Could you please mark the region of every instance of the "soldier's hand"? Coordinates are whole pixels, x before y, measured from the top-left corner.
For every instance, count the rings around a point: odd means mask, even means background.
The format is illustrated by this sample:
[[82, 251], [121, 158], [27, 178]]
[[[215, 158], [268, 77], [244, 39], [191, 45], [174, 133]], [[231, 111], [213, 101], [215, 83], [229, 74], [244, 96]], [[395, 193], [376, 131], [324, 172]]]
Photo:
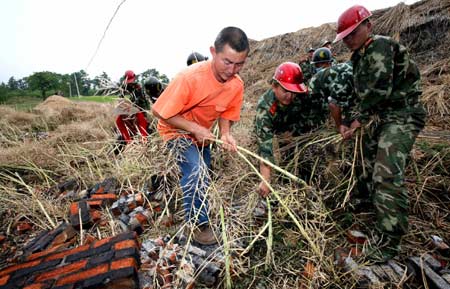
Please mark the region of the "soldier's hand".
[[347, 140], [346, 135], [347, 132], [350, 128], [348, 126], [344, 125], [341, 124], [339, 127], [339, 132], [345, 141], [346, 138]]
[[344, 140], [345, 139], [349, 139], [353, 137], [353, 134], [356, 129], [360, 127], [361, 127], [361, 123], [357, 120], [354, 120], [351, 124], [350, 129], [345, 132]]
[[266, 198], [270, 193], [270, 189], [269, 188], [265, 183], [264, 181], [261, 181], [258, 187], [258, 193], [262, 198]]
[[361, 127], [361, 123], [357, 120], [354, 120], [351, 124], [350, 128], [354, 130], [360, 127]]

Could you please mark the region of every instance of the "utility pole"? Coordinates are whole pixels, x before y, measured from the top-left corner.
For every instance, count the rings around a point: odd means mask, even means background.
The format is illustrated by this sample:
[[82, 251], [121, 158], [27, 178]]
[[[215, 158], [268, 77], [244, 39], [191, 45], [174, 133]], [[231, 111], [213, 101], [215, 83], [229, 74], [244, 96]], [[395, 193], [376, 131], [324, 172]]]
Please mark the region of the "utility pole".
[[69, 97], [72, 97], [71, 84], [72, 83], [68, 82], [67, 83], [69, 87]]
[[75, 83], [77, 91], [78, 97], [80, 97], [80, 94], [77, 80], [76, 75], [74, 72], [73, 76], [74, 74]]

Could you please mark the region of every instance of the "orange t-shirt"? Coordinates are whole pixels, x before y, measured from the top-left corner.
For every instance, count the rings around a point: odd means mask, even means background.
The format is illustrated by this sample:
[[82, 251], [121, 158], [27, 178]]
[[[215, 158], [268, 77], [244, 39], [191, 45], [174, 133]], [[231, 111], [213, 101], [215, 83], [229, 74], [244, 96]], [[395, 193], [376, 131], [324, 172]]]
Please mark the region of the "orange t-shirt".
[[[202, 62], [190, 66], [181, 72], [170, 82], [168, 86], [160, 96], [152, 107], [162, 118], [167, 119], [179, 115], [188, 120], [210, 129], [218, 117], [232, 121], [238, 121], [240, 118], [240, 111], [243, 100], [243, 80], [237, 75], [236, 75], [224, 83], [217, 81], [213, 73], [211, 60]], [[158, 123], [158, 130], [160, 134], [165, 141], [182, 136], [188, 136], [182, 131], [177, 131], [177, 128], [171, 126], [161, 118]]]

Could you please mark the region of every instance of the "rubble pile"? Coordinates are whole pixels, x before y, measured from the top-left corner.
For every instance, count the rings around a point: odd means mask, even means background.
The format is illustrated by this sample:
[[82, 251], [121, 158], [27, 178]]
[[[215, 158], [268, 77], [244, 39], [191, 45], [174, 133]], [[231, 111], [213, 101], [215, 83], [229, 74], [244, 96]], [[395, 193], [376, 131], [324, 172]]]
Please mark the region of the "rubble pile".
[[336, 264], [347, 272], [353, 272], [359, 287], [362, 288], [396, 287], [401, 287], [408, 279], [415, 279], [423, 284], [427, 284], [432, 288], [436, 288], [443, 289], [450, 288], [450, 271], [448, 268], [448, 262], [450, 255], [450, 247], [438, 236], [431, 236], [427, 252], [419, 256], [407, 257], [405, 264], [393, 259], [384, 262], [378, 262], [372, 265], [361, 266], [359, 261], [365, 254], [368, 237], [359, 231], [350, 229], [347, 233], [347, 241], [352, 244], [350, 248], [339, 248], [335, 250]]
[[[137, 271], [140, 265], [139, 248], [135, 233], [129, 232], [76, 247], [60, 251], [55, 249], [61, 247], [49, 245], [50, 249], [28, 255], [22, 263], [8, 267], [0, 271], [0, 288], [24, 288], [29, 289], [36, 288], [78, 288], [133, 289], [138, 287]], [[45, 244], [48, 240], [57, 241], [61, 235], [56, 233], [66, 226], [59, 226], [60, 229], [45, 233], [28, 249], [30, 252], [46, 246]]]
[[[26, 244], [21, 253], [15, 260], [17, 264], [7, 267], [0, 271], [0, 288], [103, 288], [107, 289], [126, 288], [193, 288], [196, 281], [208, 286], [213, 286], [219, 283], [219, 275], [225, 263], [223, 254], [216, 252], [217, 246], [210, 246], [205, 250], [187, 242], [188, 237], [182, 234], [173, 239], [169, 237], [144, 240], [141, 247], [137, 239], [152, 222], [155, 214], [162, 211], [162, 193], [156, 189], [157, 179], [153, 178], [152, 183], [142, 192], [121, 189], [117, 180], [113, 178], [108, 178], [87, 190], [80, 190], [81, 186], [76, 180], [70, 180], [51, 188], [49, 192], [60, 198], [79, 199], [70, 204], [69, 213], [70, 223], [63, 222], [53, 229], [44, 231]], [[104, 225], [103, 210], [109, 210], [116, 218], [124, 233], [109, 238], [98, 240], [88, 232], [92, 227]], [[164, 223], [165, 227], [173, 225], [173, 220]], [[81, 238], [81, 244], [76, 245]]]
[[[184, 239], [185, 235], [172, 241], [168, 235], [164, 238], [159, 238], [152, 240], [147, 240], [142, 243], [141, 252], [141, 259], [142, 265], [140, 273], [140, 277], [142, 288], [194, 288], [196, 279], [200, 283], [206, 286], [211, 287], [218, 284], [220, 280], [219, 275], [225, 263], [225, 256], [219, 252], [210, 252], [192, 244], [186, 244]], [[218, 249], [214, 245], [206, 249]]]

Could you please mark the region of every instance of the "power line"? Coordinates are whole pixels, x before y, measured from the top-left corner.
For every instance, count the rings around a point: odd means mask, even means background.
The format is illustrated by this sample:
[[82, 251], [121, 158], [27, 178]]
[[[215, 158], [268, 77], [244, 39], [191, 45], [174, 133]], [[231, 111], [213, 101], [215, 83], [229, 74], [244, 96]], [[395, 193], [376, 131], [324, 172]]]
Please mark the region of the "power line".
[[99, 50], [101, 44], [104, 39], [109, 28], [113, 20], [116, 15], [122, 4], [126, 2], [126, 0], [122, 0], [122, 1], [117, 7], [114, 13], [108, 23], [100, 40], [95, 51], [87, 65], [85, 69], [86, 71], [96, 56]]

